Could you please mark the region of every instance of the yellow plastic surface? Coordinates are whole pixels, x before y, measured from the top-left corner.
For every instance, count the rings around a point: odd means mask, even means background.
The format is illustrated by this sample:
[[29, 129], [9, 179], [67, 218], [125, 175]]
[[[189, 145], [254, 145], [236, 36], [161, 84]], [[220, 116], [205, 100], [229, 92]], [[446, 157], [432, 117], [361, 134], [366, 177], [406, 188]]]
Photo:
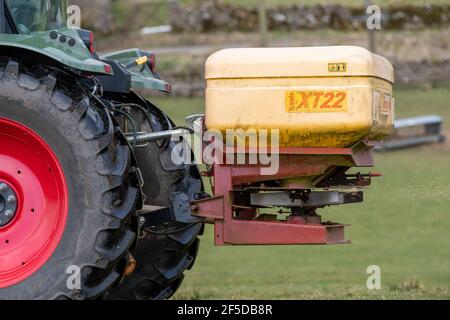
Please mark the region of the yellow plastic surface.
[[384, 58], [357, 47], [332, 47], [231, 49], [220, 51], [212, 55], [206, 63], [206, 124], [209, 129], [219, 129], [225, 134], [227, 129], [280, 129], [280, 147], [348, 147], [361, 139], [382, 140], [392, 132], [394, 118], [394, 99], [392, 89], [394, 78], [392, 65]]

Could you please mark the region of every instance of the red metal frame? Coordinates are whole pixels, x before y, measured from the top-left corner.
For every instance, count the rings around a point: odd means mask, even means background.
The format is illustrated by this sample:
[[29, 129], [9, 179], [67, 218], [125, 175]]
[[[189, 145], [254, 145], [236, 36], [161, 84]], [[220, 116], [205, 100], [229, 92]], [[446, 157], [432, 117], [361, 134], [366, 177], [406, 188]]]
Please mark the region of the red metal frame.
[[[323, 175], [332, 171], [334, 167], [373, 167], [373, 160], [371, 149], [377, 144], [363, 140], [350, 148], [283, 148], [279, 149], [280, 169], [276, 175], [270, 176], [261, 176], [260, 171], [262, 166], [258, 164], [252, 165], [233, 165], [216, 163], [213, 168], [214, 184], [214, 198], [203, 200], [192, 203], [193, 214], [205, 218], [207, 222], [215, 224], [215, 242], [217, 246], [228, 245], [266, 245], [335, 244], [348, 243], [344, 237], [344, 229], [346, 225], [330, 223], [322, 223], [316, 219], [312, 222], [298, 217], [292, 217], [286, 221], [264, 221], [256, 220], [251, 217], [247, 219], [238, 219], [233, 216], [235, 208], [231, 195], [231, 191], [236, 189], [243, 184], [273, 180], [278, 180], [311, 175]], [[247, 154], [258, 151], [254, 149], [246, 149]], [[225, 152], [237, 152], [234, 148]]]

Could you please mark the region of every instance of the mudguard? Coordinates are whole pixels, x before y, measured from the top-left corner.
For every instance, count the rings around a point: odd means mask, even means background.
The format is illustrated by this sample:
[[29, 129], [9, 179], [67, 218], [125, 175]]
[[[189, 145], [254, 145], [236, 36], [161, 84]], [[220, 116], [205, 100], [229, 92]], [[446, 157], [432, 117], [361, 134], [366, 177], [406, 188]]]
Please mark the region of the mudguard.
[[68, 67], [86, 72], [86, 73], [112, 75], [113, 73], [112, 68], [107, 64], [100, 61], [93, 56], [81, 39], [75, 29], [64, 28], [59, 30], [40, 32], [34, 32], [27, 34], [0, 34], [0, 54], [7, 48], [13, 48], [22, 49], [45, 56]]
[[147, 63], [143, 64], [139, 64], [135, 63], [139, 58], [152, 56], [151, 53], [134, 48], [122, 51], [114, 52], [100, 57], [103, 59], [114, 60], [125, 66], [127, 70], [131, 75], [131, 89], [142, 89], [159, 90], [165, 92], [172, 92], [172, 87], [170, 83], [160, 79], [158, 74], [152, 71]]

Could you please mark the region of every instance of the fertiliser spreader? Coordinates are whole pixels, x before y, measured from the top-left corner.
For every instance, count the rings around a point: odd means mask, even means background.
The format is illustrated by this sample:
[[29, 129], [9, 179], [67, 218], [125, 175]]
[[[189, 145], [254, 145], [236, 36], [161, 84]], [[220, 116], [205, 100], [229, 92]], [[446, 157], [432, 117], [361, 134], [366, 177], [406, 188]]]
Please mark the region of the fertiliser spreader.
[[[372, 148], [391, 133], [394, 118], [393, 81], [393, 68], [387, 60], [358, 47], [317, 47], [309, 48], [232, 49], [220, 51], [209, 58], [206, 65], [206, 128], [217, 130], [224, 138], [224, 151], [215, 156], [211, 169], [205, 174], [213, 178], [214, 198], [197, 201], [193, 204], [193, 213], [215, 223], [216, 245], [235, 244], [312, 244], [345, 243], [343, 224], [323, 223], [316, 210], [330, 205], [363, 202], [363, 188], [370, 185], [372, 177], [381, 175], [377, 173], [346, 173], [353, 167], [373, 167]], [[271, 163], [249, 160], [269, 151]], [[240, 164], [226, 159], [246, 159]], [[282, 221], [275, 214], [278, 209], [283, 215]]]

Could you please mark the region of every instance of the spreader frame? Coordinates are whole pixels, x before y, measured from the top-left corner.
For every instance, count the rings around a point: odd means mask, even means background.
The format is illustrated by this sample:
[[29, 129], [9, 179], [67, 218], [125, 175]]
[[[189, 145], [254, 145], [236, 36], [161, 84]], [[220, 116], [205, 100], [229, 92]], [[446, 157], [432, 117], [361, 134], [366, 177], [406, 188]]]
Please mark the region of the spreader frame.
[[[265, 215], [261, 215], [257, 218], [250, 212], [256, 208], [239, 206], [234, 200], [233, 193], [240, 186], [249, 183], [268, 180], [279, 180], [301, 176], [305, 176], [309, 172], [313, 173], [320, 171], [327, 172], [327, 177], [343, 168], [358, 167], [372, 167], [374, 163], [371, 149], [379, 144], [369, 141], [361, 141], [350, 148], [283, 148], [279, 150], [280, 162], [280, 169], [277, 174], [269, 177], [260, 175], [261, 165], [238, 165], [220, 164], [217, 160], [213, 167], [214, 194], [212, 198], [200, 200], [192, 203], [191, 210], [193, 215], [204, 218], [206, 222], [214, 224], [215, 244], [219, 246], [230, 245], [308, 245], [339, 244], [350, 243], [345, 239], [344, 230], [348, 225], [321, 221], [320, 217], [316, 215], [309, 216], [291, 216], [285, 221], [267, 219]], [[371, 176], [378, 176], [379, 174], [368, 174], [358, 182], [361, 186], [369, 186]], [[336, 156], [340, 163], [339, 167], [333, 166], [325, 156]], [[250, 213], [236, 218], [234, 214], [236, 208], [246, 210]], [[246, 154], [258, 151], [247, 149]], [[306, 168], [303, 164], [306, 160], [309, 164]], [[292, 191], [299, 188], [296, 186], [292, 186]], [[311, 157], [315, 157], [317, 161], [311, 161]], [[233, 149], [225, 152], [235, 152]], [[316, 183], [322, 183], [322, 179]], [[347, 184], [340, 187], [348, 187]]]

